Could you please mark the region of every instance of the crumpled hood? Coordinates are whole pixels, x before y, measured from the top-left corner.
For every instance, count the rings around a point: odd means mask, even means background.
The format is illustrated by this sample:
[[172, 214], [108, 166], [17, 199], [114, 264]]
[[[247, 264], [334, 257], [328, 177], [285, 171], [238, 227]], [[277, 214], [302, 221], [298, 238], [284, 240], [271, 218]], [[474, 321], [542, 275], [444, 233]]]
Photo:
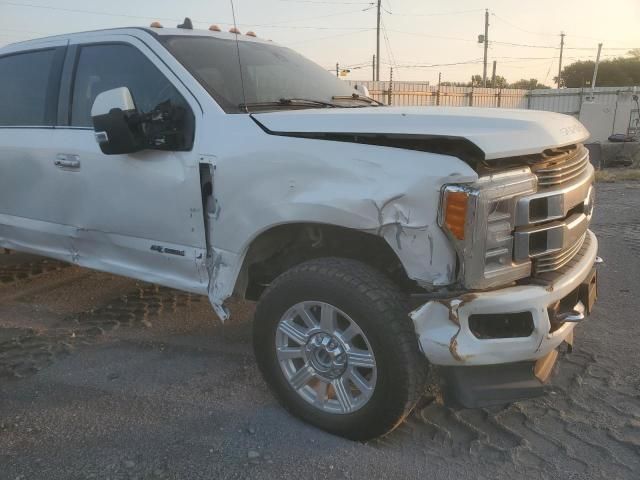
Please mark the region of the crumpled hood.
[[578, 121], [570, 116], [551, 112], [510, 109], [463, 107], [366, 107], [362, 108], [293, 110], [254, 114], [254, 118], [271, 131], [278, 133], [320, 133], [401, 134], [462, 137], [477, 145], [484, 153], [486, 159], [492, 159], [539, 153], [548, 148], [569, 145], [585, 141], [589, 136], [587, 129]]

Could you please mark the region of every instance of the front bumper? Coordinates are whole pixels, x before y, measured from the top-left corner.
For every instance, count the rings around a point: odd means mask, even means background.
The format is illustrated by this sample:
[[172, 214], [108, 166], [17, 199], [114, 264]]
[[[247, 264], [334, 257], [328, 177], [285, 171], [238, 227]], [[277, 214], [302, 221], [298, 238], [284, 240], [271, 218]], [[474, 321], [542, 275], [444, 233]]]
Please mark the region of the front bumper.
[[[570, 340], [575, 323], [565, 323], [552, 331], [548, 308], [574, 292], [590, 274], [597, 257], [597, 239], [591, 231], [587, 231], [587, 237], [582, 249], [557, 277], [545, 285], [534, 285], [514, 286], [486, 292], [470, 293], [451, 299], [430, 301], [411, 313], [421, 349], [431, 364], [446, 366], [470, 366], [493, 365], [536, 360], [546, 356], [558, 347], [565, 339]], [[490, 315], [520, 312], [530, 312], [533, 320], [533, 332], [527, 337], [481, 339], [476, 337], [469, 327], [469, 316], [474, 315]]]

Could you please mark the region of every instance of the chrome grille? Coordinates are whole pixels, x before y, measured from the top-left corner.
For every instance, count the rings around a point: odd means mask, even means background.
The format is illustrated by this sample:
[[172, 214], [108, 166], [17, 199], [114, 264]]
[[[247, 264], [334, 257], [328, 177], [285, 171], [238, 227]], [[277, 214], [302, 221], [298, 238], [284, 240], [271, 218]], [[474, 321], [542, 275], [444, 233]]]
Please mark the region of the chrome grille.
[[589, 154], [587, 149], [581, 145], [546, 151], [543, 157], [543, 161], [537, 164], [531, 165], [531, 171], [537, 175], [539, 188], [545, 188], [558, 186], [568, 182], [578, 177], [587, 169], [589, 162]]
[[542, 255], [536, 258], [533, 262], [534, 273], [537, 274], [554, 271], [559, 269], [566, 265], [573, 258], [583, 245], [586, 237], [586, 232], [572, 245], [562, 250]]
[[544, 283], [553, 283], [560, 277], [565, 274], [567, 270], [573, 268], [573, 266], [581, 261], [585, 253], [590, 247], [593, 236], [593, 234], [588, 232], [585, 237], [580, 248], [570, 260], [556, 270], [542, 273], [534, 276], [534, 281], [538, 281]]

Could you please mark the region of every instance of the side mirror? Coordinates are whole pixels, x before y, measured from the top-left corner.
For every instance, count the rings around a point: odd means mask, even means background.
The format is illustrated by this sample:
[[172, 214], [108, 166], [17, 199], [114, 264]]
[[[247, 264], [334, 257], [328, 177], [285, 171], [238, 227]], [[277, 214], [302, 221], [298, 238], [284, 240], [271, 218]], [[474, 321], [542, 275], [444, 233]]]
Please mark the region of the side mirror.
[[100, 93], [95, 99], [91, 111], [96, 140], [105, 155], [134, 153], [144, 148], [144, 136], [139, 127], [130, 122], [131, 117], [137, 115], [136, 107], [128, 87], [121, 87]]

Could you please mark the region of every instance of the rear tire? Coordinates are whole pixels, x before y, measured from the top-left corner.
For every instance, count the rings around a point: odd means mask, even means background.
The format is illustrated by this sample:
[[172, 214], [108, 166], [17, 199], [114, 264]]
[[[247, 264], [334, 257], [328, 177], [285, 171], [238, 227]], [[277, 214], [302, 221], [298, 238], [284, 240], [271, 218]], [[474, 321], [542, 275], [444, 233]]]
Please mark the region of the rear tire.
[[366, 440], [389, 433], [408, 415], [424, 391], [428, 363], [419, 351], [416, 335], [401, 293], [385, 276], [360, 261], [338, 258], [320, 258], [299, 265], [280, 275], [264, 292], [257, 307], [254, 324], [254, 349], [260, 370], [282, 405], [296, 416], [326, 431], [355, 440]]

